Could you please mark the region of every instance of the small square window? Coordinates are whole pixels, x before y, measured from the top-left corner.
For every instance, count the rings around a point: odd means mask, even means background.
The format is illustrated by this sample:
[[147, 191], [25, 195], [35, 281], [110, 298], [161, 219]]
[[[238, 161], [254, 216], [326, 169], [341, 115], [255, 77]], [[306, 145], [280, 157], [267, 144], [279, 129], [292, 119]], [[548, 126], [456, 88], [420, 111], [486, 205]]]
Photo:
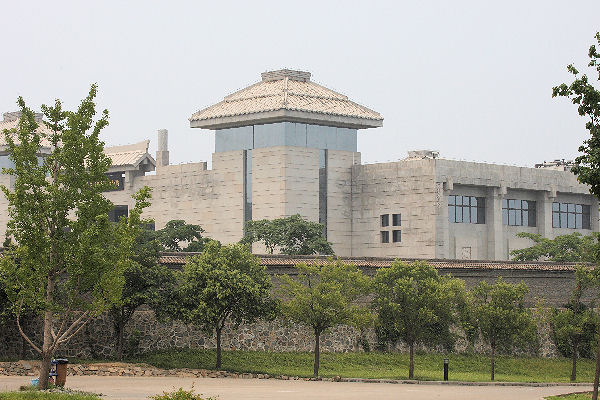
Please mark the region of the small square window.
[[389, 243], [389, 231], [382, 231], [380, 232], [381, 236], [381, 243]]
[[381, 227], [385, 227], [389, 226], [389, 214], [383, 214], [385, 215], [381, 215], [380, 220], [381, 218]]
[[395, 226], [401, 226], [401, 214], [393, 214], [392, 217], [392, 225]]
[[393, 230], [392, 233], [392, 239], [394, 243], [401, 242], [401, 230]]

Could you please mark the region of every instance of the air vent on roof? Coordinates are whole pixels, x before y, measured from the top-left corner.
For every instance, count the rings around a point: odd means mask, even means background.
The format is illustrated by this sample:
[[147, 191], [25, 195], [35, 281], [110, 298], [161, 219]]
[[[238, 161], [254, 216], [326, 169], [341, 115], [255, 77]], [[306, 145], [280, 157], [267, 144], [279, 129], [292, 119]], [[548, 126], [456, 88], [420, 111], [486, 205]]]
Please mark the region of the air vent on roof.
[[310, 81], [310, 72], [301, 71], [285, 69], [278, 70], [265, 72], [261, 74], [262, 81], [272, 81], [281, 80], [287, 77], [288, 79], [298, 81], [305, 82]]

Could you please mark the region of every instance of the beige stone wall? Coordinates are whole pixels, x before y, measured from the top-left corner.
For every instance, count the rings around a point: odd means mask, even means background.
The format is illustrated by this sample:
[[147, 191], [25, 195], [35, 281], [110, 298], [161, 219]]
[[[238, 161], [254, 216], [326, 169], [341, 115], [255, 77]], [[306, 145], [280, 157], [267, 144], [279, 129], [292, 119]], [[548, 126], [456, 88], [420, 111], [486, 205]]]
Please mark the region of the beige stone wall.
[[304, 147], [278, 146], [279, 147], [261, 148], [252, 150], [252, 212], [253, 220], [280, 218], [298, 214], [311, 221], [318, 221], [318, 191], [319, 187], [318, 150]]
[[352, 165], [360, 165], [360, 153], [341, 151], [329, 150], [327, 164], [327, 239], [332, 243], [335, 254], [341, 256], [352, 256], [352, 237], [353, 233], [352, 208]]
[[213, 154], [213, 170], [206, 170], [206, 162], [158, 167], [155, 175], [138, 176], [130, 183], [126, 182], [126, 190], [109, 192], [105, 195], [117, 205], [127, 205], [131, 208], [134, 203], [131, 195], [144, 186], [149, 186], [152, 190], [152, 205], [144, 211], [144, 216], [155, 220], [157, 229], [162, 228], [169, 220], [182, 219], [188, 223], [201, 224], [207, 235], [224, 243], [236, 242], [242, 237], [243, 225], [243, 154], [240, 150], [231, 152], [217, 153]]
[[[576, 232], [586, 235], [598, 231], [598, 200], [589, 194], [588, 187], [577, 182], [576, 177], [569, 171], [561, 171], [437, 159], [435, 163], [435, 179], [442, 189], [440, 213], [437, 217], [436, 234], [439, 239], [436, 258], [509, 260], [511, 251], [533, 245], [530, 240], [516, 237], [519, 232], [537, 233], [550, 238]], [[449, 223], [447, 207], [449, 195], [461, 195], [486, 197], [486, 224], [477, 224]], [[552, 227], [552, 205], [553, 201], [591, 205], [591, 229], [561, 229]], [[502, 199], [515, 199], [536, 201], [536, 227], [502, 225]]]
[[[352, 189], [353, 228], [352, 243], [352, 256], [374, 256], [434, 258], [436, 249], [435, 224], [436, 218], [436, 186], [434, 178], [434, 160], [408, 160], [389, 163], [353, 166]], [[390, 226], [385, 228], [380, 227], [380, 214], [390, 214]], [[402, 231], [402, 242], [392, 243], [392, 232], [395, 228]], [[402, 222], [400, 227], [392, 227], [392, 214], [401, 214]], [[390, 243], [381, 243], [380, 233], [383, 229], [389, 231]]]

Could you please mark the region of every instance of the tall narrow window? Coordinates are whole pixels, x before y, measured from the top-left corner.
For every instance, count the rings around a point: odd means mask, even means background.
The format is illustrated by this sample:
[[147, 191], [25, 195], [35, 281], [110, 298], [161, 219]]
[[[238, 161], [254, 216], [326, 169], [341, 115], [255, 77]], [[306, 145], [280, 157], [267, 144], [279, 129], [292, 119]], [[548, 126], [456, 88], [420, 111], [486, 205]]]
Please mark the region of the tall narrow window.
[[381, 227], [385, 227], [389, 226], [389, 214], [384, 214], [380, 216], [381, 226]]
[[382, 231], [380, 232], [381, 238], [381, 243], [389, 243], [389, 231]]
[[395, 226], [401, 226], [401, 214], [392, 214], [392, 225]]
[[392, 240], [394, 243], [401, 242], [401, 230], [393, 230], [392, 233]]
[[325, 149], [321, 149], [319, 152], [319, 223], [323, 225], [323, 237], [327, 239], [327, 161], [328, 151]]
[[252, 150], [244, 150], [244, 222], [252, 220]]

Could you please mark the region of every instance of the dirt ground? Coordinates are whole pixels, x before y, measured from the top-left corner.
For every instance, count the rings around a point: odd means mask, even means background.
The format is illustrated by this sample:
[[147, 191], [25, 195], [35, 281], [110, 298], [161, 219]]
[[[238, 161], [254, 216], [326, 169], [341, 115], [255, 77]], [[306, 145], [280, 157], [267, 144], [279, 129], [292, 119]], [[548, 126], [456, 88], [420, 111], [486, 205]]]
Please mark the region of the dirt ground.
[[[188, 389], [193, 387], [196, 392], [208, 396], [217, 397], [221, 400], [280, 399], [301, 400], [314, 399], [343, 400], [386, 400], [409, 399], [413, 400], [448, 399], [475, 400], [525, 399], [538, 400], [551, 395], [588, 390], [592, 387], [572, 386], [530, 387], [524, 386], [474, 386], [427, 384], [398, 384], [302, 381], [266, 379], [197, 378], [156, 377], [68, 376], [67, 387], [103, 394], [107, 400], [129, 400], [146, 399], [150, 396], [181, 387]], [[27, 384], [31, 377], [19, 376], [0, 376], [0, 391], [17, 390], [20, 385]]]

